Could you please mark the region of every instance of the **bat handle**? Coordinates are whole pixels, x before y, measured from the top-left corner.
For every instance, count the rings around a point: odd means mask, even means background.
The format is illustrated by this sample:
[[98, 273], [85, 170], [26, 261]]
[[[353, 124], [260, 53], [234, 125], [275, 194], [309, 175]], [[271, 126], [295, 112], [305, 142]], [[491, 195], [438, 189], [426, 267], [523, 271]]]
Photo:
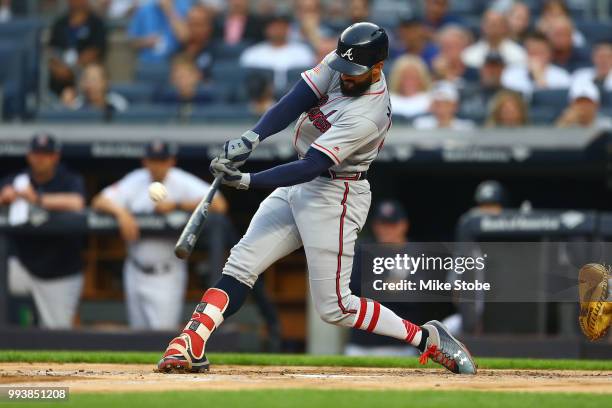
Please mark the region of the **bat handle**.
[[181, 259], [187, 259], [193, 250], [201, 232], [205, 221], [208, 215], [208, 208], [221, 183], [222, 176], [218, 176], [212, 183], [206, 196], [198, 205], [192, 214], [184, 228], [174, 250], [176, 256]]

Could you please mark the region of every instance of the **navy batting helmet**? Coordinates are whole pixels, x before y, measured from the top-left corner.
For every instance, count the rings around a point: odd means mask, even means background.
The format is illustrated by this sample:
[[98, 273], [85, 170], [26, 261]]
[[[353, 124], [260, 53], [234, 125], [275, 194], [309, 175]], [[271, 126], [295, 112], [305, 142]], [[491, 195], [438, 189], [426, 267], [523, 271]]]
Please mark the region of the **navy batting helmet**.
[[342, 73], [349, 75], [360, 75], [365, 73], [369, 70], [377, 63], [386, 59], [388, 55], [389, 42], [388, 37], [384, 29], [375, 24], [367, 22], [360, 22], [352, 25], [345, 29], [340, 36], [335, 54], [333, 54], [328, 63], [331, 68]]
[[493, 180], [482, 181], [476, 188], [474, 199], [478, 205], [487, 204], [503, 204], [506, 198], [506, 193], [504, 188], [500, 182]]

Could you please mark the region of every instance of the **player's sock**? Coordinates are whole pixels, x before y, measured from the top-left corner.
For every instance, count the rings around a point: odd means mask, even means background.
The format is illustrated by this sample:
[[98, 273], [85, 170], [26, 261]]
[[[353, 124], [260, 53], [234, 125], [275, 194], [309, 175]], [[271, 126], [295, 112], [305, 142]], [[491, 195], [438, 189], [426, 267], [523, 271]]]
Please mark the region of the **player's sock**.
[[418, 348], [426, 334], [419, 326], [401, 318], [388, 308], [375, 301], [363, 298], [361, 298], [358, 312], [356, 315], [356, 320], [353, 326], [355, 328], [403, 340]]
[[234, 314], [242, 307], [251, 289], [250, 287], [231, 276], [223, 274], [213, 287], [222, 290], [229, 295], [229, 303], [223, 315], [225, 319]]

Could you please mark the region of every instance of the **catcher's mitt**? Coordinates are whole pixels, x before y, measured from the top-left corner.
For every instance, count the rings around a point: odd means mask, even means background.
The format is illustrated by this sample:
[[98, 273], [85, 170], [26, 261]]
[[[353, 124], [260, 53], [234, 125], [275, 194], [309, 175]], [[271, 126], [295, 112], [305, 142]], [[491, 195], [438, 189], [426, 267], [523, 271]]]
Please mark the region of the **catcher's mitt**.
[[610, 274], [610, 269], [601, 264], [591, 263], [582, 267], [579, 272], [579, 282], [580, 310], [579, 323], [582, 331], [589, 340], [594, 341], [604, 336], [607, 332], [612, 321], [612, 302], [607, 302], [608, 294], [608, 281]]

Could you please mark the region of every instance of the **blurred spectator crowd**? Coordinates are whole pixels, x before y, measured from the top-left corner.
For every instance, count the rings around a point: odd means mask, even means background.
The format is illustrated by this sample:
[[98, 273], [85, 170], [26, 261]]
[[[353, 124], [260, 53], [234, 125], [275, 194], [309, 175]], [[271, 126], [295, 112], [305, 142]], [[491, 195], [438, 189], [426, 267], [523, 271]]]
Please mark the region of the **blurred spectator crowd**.
[[[612, 127], [612, 0], [493, 0], [280, 0], [52, 0], [30, 1], [0, 0], [0, 83], [3, 120], [74, 121], [106, 121], [129, 123], [251, 121], [259, 116], [299, 79], [299, 74], [335, 49], [339, 33], [352, 22], [373, 21], [385, 27], [392, 40], [390, 55], [384, 68], [392, 98], [394, 121], [423, 129], [446, 128], [466, 131], [477, 126], [504, 127], [543, 125], [565, 127]], [[111, 57], [116, 37], [124, 38], [132, 58]], [[132, 80], [115, 80], [112, 74], [118, 67], [128, 66]]]

